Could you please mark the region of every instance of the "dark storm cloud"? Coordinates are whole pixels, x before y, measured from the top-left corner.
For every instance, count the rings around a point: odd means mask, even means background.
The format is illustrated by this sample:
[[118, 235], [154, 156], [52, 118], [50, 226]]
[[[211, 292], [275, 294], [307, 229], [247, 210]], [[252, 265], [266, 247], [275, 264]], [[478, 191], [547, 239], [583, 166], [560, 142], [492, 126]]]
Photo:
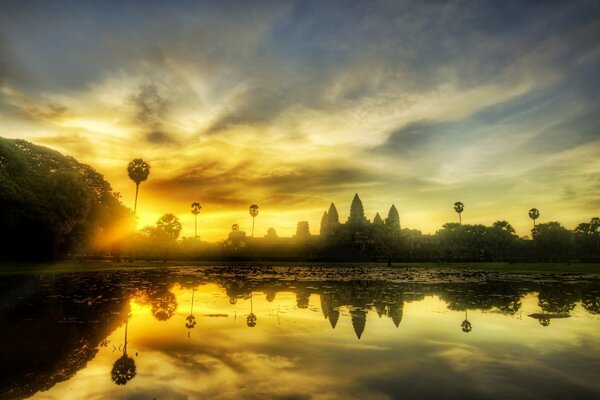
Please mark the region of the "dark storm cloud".
[[164, 114], [168, 105], [168, 101], [162, 97], [160, 95], [156, 86], [152, 84], [148, 84], [140, 86], [138, 94], [132, 95], [132, 101], [136, 107], [137, 111], [136, 117], [139, 122], [153, 126], [159, 123]]

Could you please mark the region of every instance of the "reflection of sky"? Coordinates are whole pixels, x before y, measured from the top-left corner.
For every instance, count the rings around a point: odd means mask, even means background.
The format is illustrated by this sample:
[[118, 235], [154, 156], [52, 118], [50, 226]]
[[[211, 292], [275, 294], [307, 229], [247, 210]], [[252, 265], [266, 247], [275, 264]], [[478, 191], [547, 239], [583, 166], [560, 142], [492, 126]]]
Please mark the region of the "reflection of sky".
[[456, 220], [451, 205], [459, 199], [466, 204], [463, 222], [489, 224], [498, 219], [508, 219], [522, 236], [530, 232], [527, 210], [535, 206], [541, 210], [540, 221], [560, 220], [570, 228], [595, 216], [600, 204], [598, 99], [600, 52], [597, 38], [600, 7], [598, 1], [523, 2], [405, 1], [288, 1], [266, 2], [229, 1], [225, 2], [83, 2], [22, 0], [3, 3], [0, 12], [0, 130], [2, 136], [22, 138], [60, 150], [94, 166], [107, 177], [129, 206], [133, 202], [134, 186], [125, 175], [126, 162], [140, 155], [152, 164], [150, 179], [142, 185], [138, 210], [142, 224], [153, 223], [163, 212], [174, 212], [184, 220], [184, 236], [191, 236], [194, 227], [188, 204], [197, 200], [202, 203], [201, 237], [221, 240], [234, 222], [249, 231], [248, 204], [259, 203], [262, 211], [255, 228], [262, 234], [272, 225], [283, 235], [293, 235], [298, 220], [308, 220], [315, 234], [323, 211], [334, 200], [344, 220], [354, 192], [361, 193], [369, 220], [378, 212], [385, 214], [393, 202], [398, 207], [403, 225], [432, 233], [445, 222]]
[[360, 340], [355, 337], [348, 308], [343, 307], [337, 326], [333, 330], [321, 313], [318, 295], [311, 295], [308, 309], [296, 309], [296, 295], [288, 292], [279, 293], [273, 302], [267, 302], [264, 293], [253, 293], [253, 310], [259, 320], [255, 328], [246, 327], [246, 317], [250, 311], [250, 300], [240, 300], [232, 306], [221, 288], [211, 284], [197, 287], [193, 310], [199, 324], [189, 332], [184, 326], [191, 304], [191, 290], [174, 286], [178, 307], [172, 318], [163, 322], [153, 319], [149, 307], [133, 302], [129, 328], [128, 352], [136, 361], [138, 375], [124, 387], [118, 387], [111, 382], [110, 369], [120, 353], [112, 348], [123, 343], [124, 326], [112, 333], [109, 344], [73, 379], [58, 384], [46, 393], [37, 393], [35, 399], [148, 399], [222, 398], [355, 399], [420, 398], [430, 396], [448, 398], [528, 398], [533, 392], [537, 398], [582, 398], [599, 395], [600, 387], [595, 375], [600, 361], [600, 339], [597, 334], [599, 318], [588, 314], [578, 305], [571, 318], [552, 320], [550, 327], [543, 327], [527, 314], [540, 311], [535, 294], [523, 297], [521, 310], [514, 316], [471, 310], [468, 315], [474, 330], [467, 335], [459, 329], [465, 313], [450, 311], [437, 296], [429, 296], [421, 301], [405, 303], [402, 321], [397, 329], [388, 317], [379, 318], [373, 310], [368, 313], [366, 328]]

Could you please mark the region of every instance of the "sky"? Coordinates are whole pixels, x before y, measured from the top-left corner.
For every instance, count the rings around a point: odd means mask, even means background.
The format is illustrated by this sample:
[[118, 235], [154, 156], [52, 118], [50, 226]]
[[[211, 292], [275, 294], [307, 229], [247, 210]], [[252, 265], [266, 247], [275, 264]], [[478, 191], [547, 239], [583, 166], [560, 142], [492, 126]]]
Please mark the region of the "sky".
[[313, 234], [318, 234], [320, 218], [333, 200], [344, 222], [354, 193], [359, 193], [370, 221], [378, 211], [385, 218], [392, 203], [398, 208], [402, 226], [432, 234], [445, 223], [459, 221], [452, 208], [455, 201], [464, 202], [463, 223], [486, 224], [507, 219], [521, 236], [530, 234], [529, 208], [540, 209], [539, 222], [559, 221], [569, 229], [600, 214], [600, 1], [483, 2], [462, 1], [171, 1], [26, 1], [0, 1], [0, 136], [23, 139], [58, 150], [96, 168], [121, 195], [124, 203], [133, 208], [135, 189], [126, 172], [128, 161], [141, 157], [152, 166], [149, 180], [141, 184], [138, 208], [139, 226], [153, 224], [162, 213], [173, 212], [183, 221], [183, 237], [195, 234], [190, 204], [198, 200], [203, 207], [198, 219], [199, 236], [209, 241], [224, 239], [234, 222], [249, 233], [252, 223], [247, 206], [259, 204], [255, 236], [262, 236], [273, 226], [281, 237], [294, 234], [298, 220], [308, 220]]

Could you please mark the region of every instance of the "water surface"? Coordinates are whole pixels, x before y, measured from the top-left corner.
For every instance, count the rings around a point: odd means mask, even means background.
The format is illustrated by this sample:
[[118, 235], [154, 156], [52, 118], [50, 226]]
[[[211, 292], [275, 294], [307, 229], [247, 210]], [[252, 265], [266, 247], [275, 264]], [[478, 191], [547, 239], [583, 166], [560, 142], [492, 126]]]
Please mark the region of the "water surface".
[[496, 272], [465, 272], [433, 269], [254, 267], [185, 267], [132, 271], [2, 276], [0, 280], [0, 398], [69, 399], [398, 399], [432, 397], [451, 399], [488, 398], [600, 398], [600, 387], [596, 372], [600, 369], [600, 277], [592, 274], [504, 274]]

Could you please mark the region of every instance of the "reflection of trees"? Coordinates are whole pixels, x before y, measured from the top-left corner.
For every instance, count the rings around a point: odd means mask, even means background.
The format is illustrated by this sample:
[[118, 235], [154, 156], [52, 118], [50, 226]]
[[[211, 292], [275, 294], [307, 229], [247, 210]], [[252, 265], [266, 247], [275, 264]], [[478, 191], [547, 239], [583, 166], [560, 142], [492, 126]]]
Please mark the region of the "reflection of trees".
[[592, 314], [600, 314], [600, 291], [592, 289], [591, 290], [586, 288], [583, 292], [582, 297], [582, 305], [586, 311]]
[[564, 314], [568, 316], [575, 307], [576, 303], [580, 297], [576, 292], [573, 287], [560, 285], [561, 286], [553, 285], [545, 285], [540, 288], [538, 296], [538, 304], [544, 313]]
[[24, 276], [4, 277], [0, 281], [0, 288], [5, 306], [0, 308], [0, 319], [2, 326], [0, 333], [0, 366], [0, 398], [27, 398], [39, 391], [46, 391], [58, 383], [69, 379], [82, 369], [95, 357], [102, 342], [123, 322], [121, 313], [127, 311], [126, 296], [120, 286], [122, 276], [107, 273], [31, 277]]
[[502, 282], [485, 282], [487, 283], [446, 285], [440, 296], [444, 300], [448, 303], [448, 309], [459, 311], [470, 309], [490, 310], [497, 311], [504, 314], [514, 315], [521, 308], [521, 292], [516, 286]]
[[154, 293], [151, 296], [151, 310], [152, 314], [157, 320], [161, 321], [165, 321], [171, 318], [176, 310], [177, 306], [176, 300], [176, 296], [171, 292], [165, 289]]
[[127, 338], [128, 332], [128, 321], [129, 315], [127, 318], [125, 325], [125, 335], [123, 349], [123, 354], [120, 358], [116, 360], [113, 366], [111, 373], [111, 377], [114, 383], [118, 385], [124, 385], [136, 376], [136, 367], [135, 362], [132, 358], [127, 355], [127, 346], [128, 342]]

